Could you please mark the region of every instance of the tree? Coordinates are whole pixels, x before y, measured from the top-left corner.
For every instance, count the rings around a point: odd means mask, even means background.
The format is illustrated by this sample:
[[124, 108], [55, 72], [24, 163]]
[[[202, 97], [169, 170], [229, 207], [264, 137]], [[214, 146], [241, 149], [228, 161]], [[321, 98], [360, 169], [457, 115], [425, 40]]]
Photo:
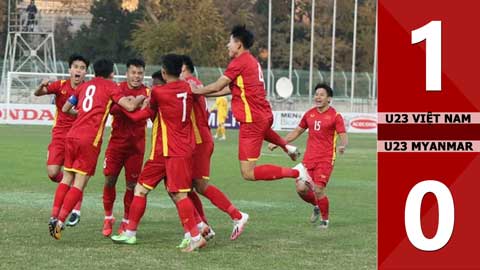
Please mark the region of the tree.
[[143, 54], [148, 63], [154, 64], [158, 64], [162, 55], [168, 53], [189, 54], [197, 65], [208, 66], [214, 66], [225, 65], [227, 56], [225, 48], [227, 37], [222, 18], [212, 0], [203, 0], [199, 1], [189, 0], [164, 0], [160, 1], [146, 2], [150, 10], [144, 22], [140, 23], [138, 29], [134, 32], [131, 44], [133, 47]]
[[143, 10], [141, 9], [131, 12], [126, 11], [121, 9], [121, 0], [100, 0], [93, 3], [91, 10], [93, 17], [90, 26], [82, 25], [80, 29], [68, 43], [69, 52], [79, 52], [92, 61], [101, 57], [106, 57], [116, 62], [125, 62], [129, 58], [138, 56], [138, 52], [129, 46], [128, 42], [131, 38], [132, 32], [136, 28], [137, 22], [143, 17]]

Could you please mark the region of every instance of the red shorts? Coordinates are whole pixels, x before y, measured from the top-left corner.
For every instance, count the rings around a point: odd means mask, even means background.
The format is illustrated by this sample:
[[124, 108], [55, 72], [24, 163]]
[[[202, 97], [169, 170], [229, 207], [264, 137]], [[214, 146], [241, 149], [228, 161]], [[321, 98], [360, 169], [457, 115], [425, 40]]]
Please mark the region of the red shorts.
[[273, 121], [272, 117], [268, 119], [264, 119], [251, 123], [241, 123], [240, 125], [238, 149], [238, 156], [239, 160], [244, 161], [256, 161], [260, 156], [264, 138], [267, 132], [271, 127]]
[[204, 142], [206, 143], [197, 144], [192, 157], [192, 179], [203, 179], [208, 180], [210, 175], [210, 165], [211, 157], [213, 153], [214, 146], [213, 142]]
[[166, 174], [167, 172], [166, 187], [168, 192], [187, 192], [191, 191], [192, 185], [192, 157], [166, 157]]
[[105, 176], [117, 176], [120, 174], [122, 167], [125, 167], [125, 177], [127, 181], [137, 182], [139, 176], [142, 170], [143, 160], [144, 156], [144, 152], [131, 147], [130, 145], [120, 145], [109, 143], [109, 144], [105, 153], [104, 168], [103, 172]]
[[91, 138], [84, 139], [76, 138], [67, 138], [66, 140], [65, 155], [64, 170], [73, 172], [85, 175], [92, 176], [95, 174], [96, 166], [98, 158], [100, 151], [100, 143], [97, 147], [93, 146], [93, 139]]
[[57, 165], [61, 166], [64, 164], [65, 156], [66, 139], [64, 137], [62, 138], [57, 137], [57, 138], [53, 137], [48, 147], [47, 158], [47, 165]]
[[333, 165], [331, 163], [327, 162], [312, 162], [310, 163], [304, 163], [304, 165], [307, 170], [307, 171], [315, 184], [316, 185], [322, 187], [326, 187], [333, 169]]
[[138, 181], [139, 184], [148, 189], [151, 190], [155, 189], [158, 184], [165, 178], [166, 174], [166, 169], [165, 158], [162, 157], [158, 159], [147, 160], [140, 174]]

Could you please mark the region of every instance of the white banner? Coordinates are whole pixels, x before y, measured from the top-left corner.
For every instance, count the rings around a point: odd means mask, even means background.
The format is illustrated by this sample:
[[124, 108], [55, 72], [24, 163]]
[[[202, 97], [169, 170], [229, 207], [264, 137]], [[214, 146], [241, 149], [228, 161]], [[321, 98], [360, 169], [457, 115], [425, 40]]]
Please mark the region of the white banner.
[[[55, 115], [56, 107], [52, 104], [9, 104], [8, 120], [7, 117], [7, 104], [0, 104], [0, 124], [37, 125], [52, 125]], [[342, 113], [345, 123], [346, 128], [348, 133], [377, 133], [377, 114], [353, 113]], [[274, 111], [274, 120], [272, 128], [275, 130], [292, 130], [297, 126], [305, 112], [293, 111]], [[226, 126], [229, 128], [238, 128], [238, 124], [229, 113], [229, 120]], [[210, 115], [209, 123], [212, 127], [216, 126], [214, 114]], [[110, 126], [111, 116], [107, 122], [107, 126]], [[150, 122], [148, 126], [152, 126]]]

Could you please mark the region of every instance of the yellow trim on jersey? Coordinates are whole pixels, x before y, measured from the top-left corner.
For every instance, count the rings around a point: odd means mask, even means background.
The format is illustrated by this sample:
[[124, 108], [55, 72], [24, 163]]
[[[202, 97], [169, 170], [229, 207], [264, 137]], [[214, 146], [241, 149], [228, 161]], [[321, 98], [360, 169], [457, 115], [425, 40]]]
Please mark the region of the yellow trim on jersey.
[[256, 161], [259, 159], [257, 158], [247, 158], [247, 161]]
[[151, 89], [147, 87], [146, 90], [147, 97], [149, 97], [151, 94]]
[[336, 149], [337, 137], [337, 133], [335, 130], [334, 134], [333, 143], [333, 150], [332, 165], [334, 164], [336, 157]]
[[202, 176], [202, 179], [204, 180], [208, 180], [211, 178], [208, 176]]
[[63, 86], [66, 81], [67, 80], [61, 80], [60, 83], [61, 86]]
[[194, 111], [193, 109], [191, 112], [191, 118], [194, 134], [196, 144], [201, 144], [203, 142], [197, 125]]
[[87, 175], [87, 173], [83, 171], [76, 169], [72, 168], [68, 168], [64, 167], [64, 171], [67, 171], [77, 173], [83, 175]]
[[154, 120], [152, 130], [152, 138], [151, 151], [149, 159], [152, 160], [154, 159], [154, 156], [156, 144], [158, 131], [158, 115], [157, 115]]
[[178, 192], [182, 192], [182, 193], [186, 192], [190, 192], [192, 190], [190, 189], [179, 189]]
[[110, 99], [106, 107], [105, 112], [102, 118], [102, 121], [98, 130], [94, 141], [93, 144], [94, 147], [97, 147], [98, 144], [101, 138], [102, 138], [105, 121], [110, 111], [110, 107], [112, 103], [112, 99], [111, 101]]
[[52, 129], [55, 128], [57, 122], [58, 114], [58, 108], [56, 108], [55, 113], [53, 124]]
[[147, 189], [149, 190], [153, 190], [155, 188], [144, 183], [140, 184]]
[[251, 123], [252, 121], [252, 117], [250, 107], [246, 98], [245, 88], [243, 80], [243, 78], [240, 74], [237, 78], [237, 84], [239, 87], [241, 91], [241, 98], [244, 104], [245, 118], [246, 123]]
[[167, 157], [168, 155], [168, 141], [167, 132], [167, 128], [160, 113], [159, 117], [160, 117], [161, 128], [162, 134], [162, 140], [163, 152], [163, 156]]

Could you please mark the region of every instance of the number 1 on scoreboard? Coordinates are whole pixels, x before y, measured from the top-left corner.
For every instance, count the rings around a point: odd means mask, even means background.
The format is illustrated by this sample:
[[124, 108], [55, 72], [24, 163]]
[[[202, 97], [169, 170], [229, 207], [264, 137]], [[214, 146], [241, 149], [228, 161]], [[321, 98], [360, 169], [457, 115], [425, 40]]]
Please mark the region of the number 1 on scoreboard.
[[429, 23], [415, 30], [411, 31], [411, 43], [415, 44], [426, 40], [426, 91], [441, 91], [442, 87], [441, 76], [441, 30], [441, 21], [430, 21]]

